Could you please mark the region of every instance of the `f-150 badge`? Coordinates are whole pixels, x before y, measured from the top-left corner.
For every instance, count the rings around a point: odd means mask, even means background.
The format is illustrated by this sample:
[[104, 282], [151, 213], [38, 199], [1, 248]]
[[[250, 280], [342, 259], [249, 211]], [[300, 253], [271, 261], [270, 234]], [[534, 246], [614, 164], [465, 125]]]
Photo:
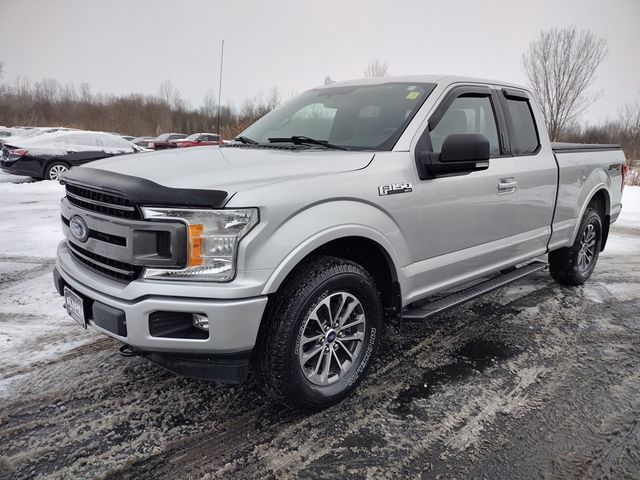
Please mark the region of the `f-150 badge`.
[[384, 196], [394, 194], [405, 193], [412, 192], [412, 183], [395, 183], [397, 184], [382, 185], [378, 187], [378, 191], [380, 196]]

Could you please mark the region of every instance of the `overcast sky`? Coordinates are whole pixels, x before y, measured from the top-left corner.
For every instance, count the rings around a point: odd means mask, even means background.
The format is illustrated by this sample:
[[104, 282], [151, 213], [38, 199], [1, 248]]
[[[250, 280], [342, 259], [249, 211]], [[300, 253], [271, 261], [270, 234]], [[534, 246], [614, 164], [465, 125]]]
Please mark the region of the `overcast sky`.
[[222, 86], [223, 102], [239, 103], [277, 85], [285, 98], [322, 83], [327, 74], [336, 80], [361, 77], [368, 61], [375, 57], [388, 61], [390, 74], [445, 73], [495, 78], [525, 84], [520, 57], [542, 28], [573, 25], [587, 28], [608, 41], [609, 54], [598, 71], [594, 90], [603, 90], [603, 97], [591, 107], [583, 119], [593, 121], [616, 116], [621, 106], [640, 95], [640, 0], [529, 0], [363, 1], [329, 0], [308, 1], [106, 0], [0, 0], [0, 60], [5, 62], [4, 82], [12, 82], [18, 74], [36, 80], [49, 77], [65, 82], [89, 82], [95, 91], [120, 94], [136, 92], [156, 94], [161, 81], [170, 79], [192, 106], [199, 106], [207, 90], [218, 86], [221, 39], [225, 40], [224, 75]]

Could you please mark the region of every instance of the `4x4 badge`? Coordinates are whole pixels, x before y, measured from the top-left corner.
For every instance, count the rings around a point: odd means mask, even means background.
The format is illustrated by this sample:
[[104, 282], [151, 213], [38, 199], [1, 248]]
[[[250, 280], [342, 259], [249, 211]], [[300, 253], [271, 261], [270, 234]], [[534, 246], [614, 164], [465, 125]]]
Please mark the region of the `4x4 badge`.
[[397, 184], [382, 185], [378, 187], [378, 191], [380, 196], [384, 196], [394, 194], [405, 193], [412, 192], [412, 183], [395, 183]]

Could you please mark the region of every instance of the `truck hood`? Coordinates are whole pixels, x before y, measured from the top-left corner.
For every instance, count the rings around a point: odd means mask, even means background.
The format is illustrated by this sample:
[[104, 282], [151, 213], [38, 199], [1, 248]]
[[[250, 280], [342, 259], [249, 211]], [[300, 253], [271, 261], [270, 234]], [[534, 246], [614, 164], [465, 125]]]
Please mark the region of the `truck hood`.
[[141, 177], [171, 188], [198, 189], [214, 189], [225, 190], [230, 194], [251, 188], [299, 178], [304, 178], [350, 171], [366, 168], [374, 156], [374, 152], [351, 152], [313, 149], [292, 151], [261, 148], [220, 148], [216, 146], [180, 149], [120, 156], [89, 163], [88, 167], [136, 177]]

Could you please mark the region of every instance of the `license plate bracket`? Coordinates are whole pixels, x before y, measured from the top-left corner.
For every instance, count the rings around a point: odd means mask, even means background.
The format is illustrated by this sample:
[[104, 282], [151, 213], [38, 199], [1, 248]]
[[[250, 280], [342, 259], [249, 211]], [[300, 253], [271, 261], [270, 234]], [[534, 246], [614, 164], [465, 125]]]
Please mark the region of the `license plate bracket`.
[[65, 308], [66, 308], [68, 314], [85, 329], [87, 328], [87, 324], [84, 311], [84, 302], [82, 298], [70, 289], [68, 287], [64, 287]]

